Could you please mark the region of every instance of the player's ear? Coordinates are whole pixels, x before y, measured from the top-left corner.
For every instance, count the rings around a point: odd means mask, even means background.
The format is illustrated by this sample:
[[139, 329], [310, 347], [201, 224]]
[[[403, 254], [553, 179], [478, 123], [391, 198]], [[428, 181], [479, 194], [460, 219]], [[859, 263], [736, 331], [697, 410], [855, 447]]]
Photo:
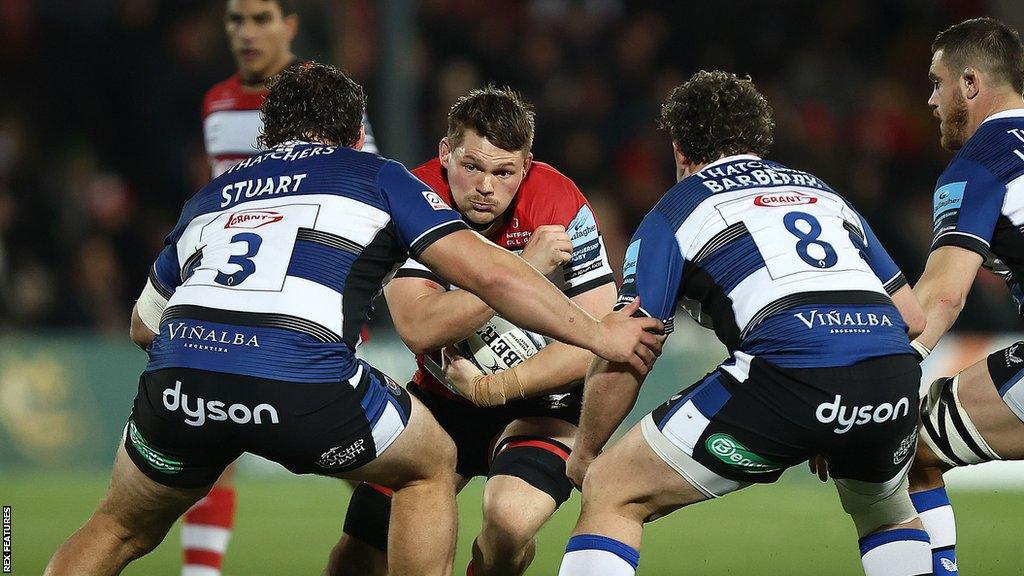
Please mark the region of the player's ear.
[[444, 169], [448, 170], [451, 150], [450, 142], [447, 137], [443, 137], [440, 141], [438, 147], [438, 156], [441, 164]]
[[362, 150], [365, 144], [366, 136], [365, 130], [365, 126], [361, 125], [360, 127], [359, 134], [358, 138], [356, 142], [352, 147], [356, 150]]
[[963, 70], [961, 81], [961, 85], [964, 92], [964, 96], [968, 99], [972, 99], [978, 95], [979, 91], [979, 76], [976, 70], [972, 67], [968, 67]]
[[532, 152], [528, 152], [525, 157], [524, 163], [523, 176], [525, 177], [528, 173], [532, 165], [533, 156]]
[[284, 17], [284, 22], [287, 28], [288, 32], [288, 40], [289, 42], [293, 41], [297, 34], [299, 21], [298, 20], [298, 15], [294, 13]]

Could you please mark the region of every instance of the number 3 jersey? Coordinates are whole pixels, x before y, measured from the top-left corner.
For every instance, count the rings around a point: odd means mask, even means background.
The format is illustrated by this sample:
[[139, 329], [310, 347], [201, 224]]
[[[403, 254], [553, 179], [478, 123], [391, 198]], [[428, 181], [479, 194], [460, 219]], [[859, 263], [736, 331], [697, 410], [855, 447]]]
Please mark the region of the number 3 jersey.
[[639, 297], [642, 313], [661, 319], [671, 332], [676, 304], [681, 304], [700, 324], [713, 329], [735, 358], [736, 366], [747, 365], [754, 355], [781, 367], [805, 368], [851, 365], [872, 357], [911, 353], [905, 324], [889, 296], [907, 283], [868, 225], [845, 200], [815, 176], [749, 155], [736, 155], [713, 163], [675, 185], [645, 218], [627, 248], [618, 308]]
[[245, 160], [207, 185], [190, 200], [150, 272], [150, 286], [168, 301], [160, 320], [159, 332], [149, 350], [148, 372], [170, 367], [191, 368], [295, 382], [331, 383], [351, 377], [358, 369], [354, 352], [373, 297], [380, 291], [384, 279], [411, 255], [417, 256], [435, 241], [452, 232], [467, 228], [457, 213], [399, 163], [351, 148], [292, 142]]
[[1005, 275], [1014, 297], [1024, 313], [1024, 297], [1020, 283], [1024, 276], [1024, 108], [997, 113], [986, 119], [955, 156], [939, 179], [934, 194], [934, 236], [932, 250], [945, 246], [956, 246], [981, 254], [987, 268]]

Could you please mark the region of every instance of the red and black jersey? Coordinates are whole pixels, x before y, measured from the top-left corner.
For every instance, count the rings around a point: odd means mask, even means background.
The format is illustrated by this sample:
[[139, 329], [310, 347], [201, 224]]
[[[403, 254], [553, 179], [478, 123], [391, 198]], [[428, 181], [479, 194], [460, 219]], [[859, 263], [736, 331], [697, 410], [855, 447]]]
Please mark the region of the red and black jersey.
[[[590, 205], [573, 181], [551, 166], [542, 162], [533, 162], [509, 208], [509, 218], [487, 238], [500, 246], [515, 253], [521, 253], [535, 229], [545, 225], [561, 225], [565, 227], [573, 245], [572, 259], [547, 277], [570, 298], [614, 281], [598, 225]], [[423, 181], [447, 203], [454, 207], [446, 172], [436, 158], [412, 170], [413, 174]], [[458, 398], [424, 368], [422, 355], [417, 355], [417, 372], [412, 379], [422, 387], [453, 398]], [[396, 272], [395, 277], [419, 277], [429, 279], [448, 289], [453, 287], [417, 261], [410, 259]], [[439, 352], [435, 352], [435, 360], [439, 362]]]

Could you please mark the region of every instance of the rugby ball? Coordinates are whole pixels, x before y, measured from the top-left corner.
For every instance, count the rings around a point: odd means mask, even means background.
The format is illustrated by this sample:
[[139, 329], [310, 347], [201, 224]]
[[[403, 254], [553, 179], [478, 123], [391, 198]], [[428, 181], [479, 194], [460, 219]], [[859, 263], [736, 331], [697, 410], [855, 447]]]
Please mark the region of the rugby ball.
[[478, 329], [467, 339], [455, 345], [460, 354], [471, 361], [485, 374], [493, 374], [515, 366], [535, 354], [546, 345], [544, 338], [537, 334], [521, 329], [500, 316], [495, 315], [486, 323]]

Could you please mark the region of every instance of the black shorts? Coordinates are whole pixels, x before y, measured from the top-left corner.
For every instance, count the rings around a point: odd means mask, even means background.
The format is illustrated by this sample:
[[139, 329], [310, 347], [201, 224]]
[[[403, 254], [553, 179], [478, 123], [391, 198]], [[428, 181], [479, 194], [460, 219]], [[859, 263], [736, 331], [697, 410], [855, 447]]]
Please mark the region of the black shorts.
[[279, 463], [294, 473], [335, 474], [355, 469], [373, 460], [391, 444], [404, 429], [411, 411], [411, 398], [396, 382], [363, 362], [354, 378], [331, 384], [303, 384], [176, 367], [142, 374], [123, 444], [137, 467], [153, 480], [168, 486], [186, 488], [201, 487], [213, 484], [228, 464], [247, 451]]
[[486, 408], [473, 406], [424, 389], [413, 383], [409, 383], [407, 390], [422, 401], [453, 440], [457, 448], [457, 472], [467, 478], [487, 475], [490, 466], [492, 445], [496, 439], [509, 424], [517, 419], [531, 417], [548, 417], [566, 421], [578, 427], [582, 403], [582, 386], [578, 386], [566, 393], [515, 401], [502, 406]]
[[643, 422], [644, 434], [652, 448], [677, 470], [716, 496], [738, 487], [729, 483], [773, 483], [785, 469], [819, 454], [826, 456], [832, 477], [877, 483], [888, 481], [900, 474], [914, 454], [919, 415], [918, 394], [921, 371], [912, 355], [898, 355], [872, 359], [845, 367], [785, 369], [755, 357], [747, 370], [736, 366], [722, 366], [651, 413]]

